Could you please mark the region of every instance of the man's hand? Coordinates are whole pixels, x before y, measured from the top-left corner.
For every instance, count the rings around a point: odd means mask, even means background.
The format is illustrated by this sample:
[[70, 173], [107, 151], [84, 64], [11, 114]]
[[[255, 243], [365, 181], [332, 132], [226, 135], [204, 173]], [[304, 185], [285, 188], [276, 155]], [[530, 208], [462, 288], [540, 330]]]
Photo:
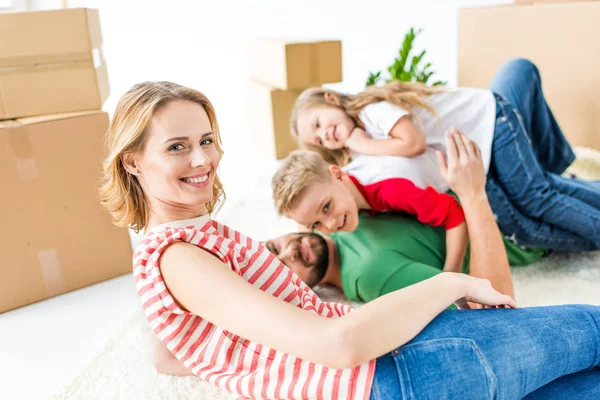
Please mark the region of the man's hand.
[[438, 151], [437, 153], [440, 169], [443, 177], [450, 187], [459, 197], [463, 201], [467, 198], [471, 198], [477, 196], [485, 196], [485, 182], [486, 178], [481, 157], [481, 152], [477, 145], [454, 127], [446, 132], [447, 163], [442, 153]]
[[[447, 163], [442, 154], [438, 152], [438, 156], [441, 173], [452, 190], [459, 196], [465, 215], [470, 241], [470, 276], [487, 279], [496, 290], [508, 296], [514, 297], [514, 290], [507, 256], [499, 229], [488, 202], [484, 184], [486, 179], [479, 148], [461, 133], [455, 129], [451, 129], [446, 135], [447, 157]], [[482, 303], [475, 294], [475, 298], [468, 298], [464, 301]], [[499, 305], [483, 301], [484, 305]]]

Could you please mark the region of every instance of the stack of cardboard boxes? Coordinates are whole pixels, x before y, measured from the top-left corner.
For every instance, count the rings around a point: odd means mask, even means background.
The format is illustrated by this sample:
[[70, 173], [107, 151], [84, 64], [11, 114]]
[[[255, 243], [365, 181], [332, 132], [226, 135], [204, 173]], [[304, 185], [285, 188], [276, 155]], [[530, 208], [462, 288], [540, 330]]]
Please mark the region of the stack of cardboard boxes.
[[2, 185], [0, 200], [0, 255], [0, 312], [8, 310], [129, 272], [131, 268], [131, 250], [127, 231], [113, 225], [109, 215], [100, 205], [95, 192], [101, 167], [102, 143], [109, 122], [108, 115], [100, 110], [109, 93], [107, 70], [102, 53], [102, 40], [98, 10], [68, 9], [52, 11], [0, 14], [0, 85], [0, 178]]
[[249, 53], [250, 80], [248, 90], [249, 127], [254, 141], [259, 144], [261, 153], [267, 157], [275, 159], [285, 158], [290, 152], [297, 148], [296, 140], [292, 137], [290, 130], [290, 115], [295, 101], [302, 91], [309, 87], [342, 81], [342, 55], [341, 42], [336, 40], [320, 41], [309, 41], [275, 38], [266, 38], [253, 41], [250, 46]]
[[523, 57], [532, 60], [539, 68], [546, 98], [566, 137], [572, 145], [586, 146], [600, 150], [600, 80], [598, 76], [600, 59], [600, 1], [546, 0], [517, 0], [514, 5], [460, 9], [459, 16], [458, 84], [462, 86], [487, 87], [500, 66], [511, 58]]

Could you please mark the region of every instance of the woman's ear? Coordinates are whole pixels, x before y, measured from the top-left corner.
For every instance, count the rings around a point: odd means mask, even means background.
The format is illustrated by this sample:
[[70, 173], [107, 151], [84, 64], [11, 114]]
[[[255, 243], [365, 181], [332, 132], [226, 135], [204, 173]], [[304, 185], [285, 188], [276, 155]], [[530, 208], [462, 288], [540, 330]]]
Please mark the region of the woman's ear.
[[137, 161], [132, 153], [126, 153], [121, 156], [121, 161], [126, 171], [135, 176], [136, 176], [140, 175], [140, 171], [137, 164]]
[[335, 165], [330, 165], [328, 169], [333, 179], [341, 181], [347, 176], [346, 174], [339, 166]]
[[326, 92], [325, 91], [324, 96], [325, 101], [329, 103], [334, 105], [339, 106], [341, 105], [340, 99], [338, 95], [332, 92]]

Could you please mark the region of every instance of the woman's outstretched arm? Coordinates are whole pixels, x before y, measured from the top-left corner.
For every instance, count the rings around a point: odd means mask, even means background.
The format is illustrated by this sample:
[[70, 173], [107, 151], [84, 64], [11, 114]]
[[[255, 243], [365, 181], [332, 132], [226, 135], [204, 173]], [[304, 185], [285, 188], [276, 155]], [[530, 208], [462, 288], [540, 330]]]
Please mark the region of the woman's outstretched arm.
[[414, 337], [434, 318], [450, 304], [465, 296], [473, 300], [492, 305], [511, 304], [511, 299], [494, 291], [487, 281], [460, 274], [444, 273], [420, 283], [384, 296], [340, 318], [326, 318], [304, 310], [277, 298], [252, 286], [213, 255], [191, 244], [179, 242], [168, 247], [161, 258], [161, 269], [167, 288], [182, 308], [201, 316], [221, 328], [247, 339], [319, 364], [334, 368], [348, 368], [364, 363], [402, 345]]

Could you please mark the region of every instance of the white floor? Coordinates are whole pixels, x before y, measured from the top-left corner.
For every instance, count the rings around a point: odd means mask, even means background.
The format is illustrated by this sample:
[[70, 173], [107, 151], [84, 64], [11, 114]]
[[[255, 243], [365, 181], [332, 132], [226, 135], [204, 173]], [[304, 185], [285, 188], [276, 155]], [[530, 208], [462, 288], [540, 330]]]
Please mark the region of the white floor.
[[0, 315], [0, 330], [1, 334], [0, 347], [0, 374], [2, 378], [1, 397], [5, 399], [47, 399], [72, 377], [88, 360], [103, 343], [105, 339], [118, 329], [139, 305], [131, 274], [126, 275], [9, 312]]

